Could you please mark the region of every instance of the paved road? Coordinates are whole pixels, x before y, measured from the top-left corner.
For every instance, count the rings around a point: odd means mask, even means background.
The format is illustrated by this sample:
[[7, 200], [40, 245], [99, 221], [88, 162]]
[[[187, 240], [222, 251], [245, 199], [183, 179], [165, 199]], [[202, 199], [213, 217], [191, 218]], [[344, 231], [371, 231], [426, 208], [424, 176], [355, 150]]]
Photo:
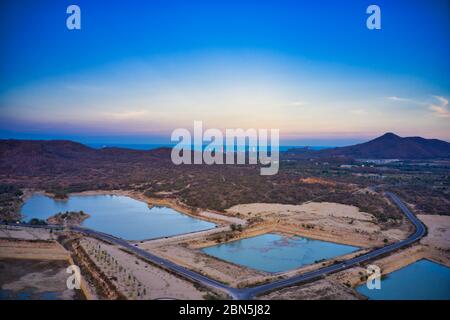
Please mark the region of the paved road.
[[82, 233], [123, 247], [142, 258], [160, 266], [194, 281], [210, 287], [216, 288], [226, 292], [235, 299], [239, 298], [239, 290], [225, 285], [215, 280], [176, 264], [168, 260], [150, 253], [131, 244], [124, 240], [101, 232], [77, 226], [71, 227], [71, 230]]
[[258, 295], [285, 287], [321, 278], [321, 277], [347, 269], [402, 248], [411, 244], [422, 238], [426, 233], [426, 229], [424, 225], [406, 206], [394, 193], [387, 192], [387, 194], [413, 224], [415, 227], [415, 232], [406, 239], [398, 242], [372, 251], [351, 259], [345, 261], [296, 276], [253, 287], [239, 289], [231, 287], [162, 258], [152, 254], [137, 247], [122, 239], [97, 231], [80, 227], [72, 227], [72, 230], [86, 234], [123, 247], [144, 259], [168, 269], [193, 281], [214, 288], [227, 292], [233, 299], [251, 299]]

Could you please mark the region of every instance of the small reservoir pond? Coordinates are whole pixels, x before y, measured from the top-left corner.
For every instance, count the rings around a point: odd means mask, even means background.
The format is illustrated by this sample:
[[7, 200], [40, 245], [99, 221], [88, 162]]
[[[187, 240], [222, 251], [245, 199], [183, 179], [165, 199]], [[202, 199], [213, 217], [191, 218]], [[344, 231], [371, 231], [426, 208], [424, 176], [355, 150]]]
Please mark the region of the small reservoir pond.
[[81, 224], [85, 227], [110, 234], [128, 240], [140, 240], [171, 236], [214, 228], [216, 224], [199, 219], [194, 218], [179, 212], [169, 207], [155, 207], [149, 208], [145, 202], [139, 201], [126, 196], [106, 195], [89, 195], [71, 196], [66, 200], [56, 200], [45, 195], [35, 194], [27, 200], [21, 208], [21, 212], [26, 221], [36, 218], [44, 220], [53, 215], [60, 212], [73, 211], [83, 211], [91, 216]]
[[450, 268], [444, 266], [427, 260], [423, 259], [389, 274], [386, 278], [382, 278], [381, 283], [381, 289], [377, 289], [369, 290], [365, 284], [358, 287], [357, 291], [362, 294], [373, 300], [450, 300]]
[[230, 262], [263, 271], [275, 273], [294, 269], [320, 261], [347, 254], [358, 250], [359, 248], [351, 246], [299, 237], [287, 237], [277, 234], [266, 234], [258, 236], [205, 248], [201, 250], [207, 254]]

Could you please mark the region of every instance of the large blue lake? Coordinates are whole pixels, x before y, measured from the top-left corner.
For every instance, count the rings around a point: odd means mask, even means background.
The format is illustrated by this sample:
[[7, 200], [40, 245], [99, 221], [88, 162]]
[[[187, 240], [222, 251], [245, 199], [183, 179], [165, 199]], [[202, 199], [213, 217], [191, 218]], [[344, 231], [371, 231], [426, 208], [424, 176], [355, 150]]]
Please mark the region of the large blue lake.
[[203, 252], [212, 256], [234, 263], [252, 268], [258, 270], [270, 272], [277, 272], [286, 271], [317, 262], [324, 259], [328, 259], [353, 252], [358, 250], [359, 248], [351, 246], [322, 241], [299, 237], [287, 237], [277, 234], [265, 234], [262, 235], [202, 249]]
[[36, 194], [29, 198], [21, 208], [21, 212], [27, 221], [32, 218], [45, 219], [59, 212], [72, 211], [83, 211], [87, 213], [91, 216], [83, 222], [83, 226], [110, 234], [128, 240], [139, 240], [170, 236], [214, 228], [215, 224], [198, 219], [193, 218], [167, 207], [154, 207], [150, 209], [146, 203], [125, 196], [105, 195], [94, 195], [72, 196], [65, 200], [58, 200], [42, 195]]
[[441, 265], [427, 260], [421, 260], [390, 274], [381, 280], [381, 290], [369, 290], [365, 284], [358, 287], [357, 291], [371, 299], [376, 300], [450, 300], [450, 268]]

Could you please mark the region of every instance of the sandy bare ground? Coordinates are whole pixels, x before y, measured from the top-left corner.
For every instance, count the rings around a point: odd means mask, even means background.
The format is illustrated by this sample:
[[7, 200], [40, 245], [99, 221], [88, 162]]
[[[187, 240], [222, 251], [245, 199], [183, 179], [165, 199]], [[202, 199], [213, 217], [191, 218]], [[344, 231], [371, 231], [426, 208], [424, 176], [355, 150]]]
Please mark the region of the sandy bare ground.
[[113, 245], [106, 244], [91, 238], [84, 238], [80, 243], [94, 262], [113, 282], [121, 293], [129, 299], [159, 299], [163, 298], [186, 299], [203, 299], [206, 292], [196, 288], [193, 284], [170, 273], [160, 268], [145, 262], [126, 252]]
[[217, 221], [227, 222], [231, 224], [243, 225], [244, 227], [247, 223], [248, 222], [244, 219], [236, 218], [237, 217], [232, 217], [208, 211], [203, 211], [199, 213], [199, 216], [203, 217]]
[[41, 241], [34, 241], [11, 239], [0, 239], [0, 258], [5, 259], [5, 258], [24, 259], [31, 260], [29, 259], [40, 260], [69, 260], [69, 254], [61, 245], [54, 241], [45, 242]]
[[185, 234], [177, 235], [167, 238], [162, 238], [150, 240], [138, 241], [132, 241], [138, 244], [141, 248], [145, 249], [149, 249], [158, 246], [169, 244], [183, 243], [189, 241], [193, 241], [200, 238], [202, 239], [214, 234], [221, 232], [230, 230], [230, 226], [226, 226], [220, 227], [214, 229], [201, 231]]
[[426, 225], [428, 229], [428, 234], [420, 243], [431, 246], [441, 250], [446, 251], [450, 250], [450, 216], [428, 215], [418, 215], [418, 218], [423, 221]]
[[80, 291], [68, 289], [66, 283], [68, 276], [66, 269], [69, 264], [67, 261], [44, 260], [30, 260], [0, 259], [0, 286], [7, 294], [9, 299], [16, 299], [19, 297], [26, 297], [29, 299], [62, 299], [66, 300], [83, 299], [83, 296]]
[[345, 218], [352, 218], [364, 221], [373, 221], [374, 217], [368, 213], [360, 212], [357, 207], [333, 203], [323, 203], [312, 202], [301, 205], [289, 205], [283, 204], [261, 203], [245, 204], [237, 205], [227, 209], [228, 212], [233, 213], [239, 213], [243, 216], [251, 217], [258, 216], [264, 217], [276, 215], [286, 216], [289, 217], [293, 215], [298, 215], [310, 213], [314, 213], [317, 218], [327, 217], [329, 216]]
[[355, 300], [362, 299], [363, 297], [350, 288], [336, 281], [328, 280], [318, 280], [318, 281], [300, 286], [286, 288], [278, 291], [267, 294], [257, 298], [261, 300]]
[[20, 226], [12, 226], [0, 225], [0, 238], [14, 239], [33, 240], [52, 240], [56, 238], [56, 233], [50, 232], [48, 229], [32, 228]]
[[438, 263], [440, 263], [450, 267], [450, 216], [428, 215], [418, 215], [419, 219], [421, 219], [425, 224], [427, 226], [428, 232], [427, 236], [420, 241], [423, 247], [425, 247], [426, 257], [427, 258]]

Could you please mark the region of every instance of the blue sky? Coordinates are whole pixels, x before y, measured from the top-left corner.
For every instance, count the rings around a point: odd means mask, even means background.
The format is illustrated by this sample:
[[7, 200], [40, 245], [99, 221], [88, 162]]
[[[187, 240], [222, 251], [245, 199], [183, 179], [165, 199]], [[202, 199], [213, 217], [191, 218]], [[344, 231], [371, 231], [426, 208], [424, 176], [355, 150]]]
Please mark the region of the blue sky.
[[[344, 144], [373, 137], [386, 131], [397, 132], [402, 135], [419, 135], [450, 140], [450, 118], [448, 99], [450, 95], [449, 2], [444, 0], [424, 1], [328, 1], [271, 1], [267, 0], [187, 1], [107, 1], [81, 0], [39, 1], [20, 0], [2, 3], [0, 13], [0, 138], [72, 138], [86, 142], [114, 137], [117, 142], [142, 141], [149, 143], [167, 142], [173, 129], [180, 127], [190, 128], [194, 120], [203, 120], [206, 127], [229, 128], [279, 128], [283, 142], [295, 144]], [[382, 30], [372, 32], [366, 28], [366, 7], [371, 4], [379, 4], [382, 14]], [[66, 9], [70, 3], [81, 7], [82, 30], [69, 31], [65, 25]]]

